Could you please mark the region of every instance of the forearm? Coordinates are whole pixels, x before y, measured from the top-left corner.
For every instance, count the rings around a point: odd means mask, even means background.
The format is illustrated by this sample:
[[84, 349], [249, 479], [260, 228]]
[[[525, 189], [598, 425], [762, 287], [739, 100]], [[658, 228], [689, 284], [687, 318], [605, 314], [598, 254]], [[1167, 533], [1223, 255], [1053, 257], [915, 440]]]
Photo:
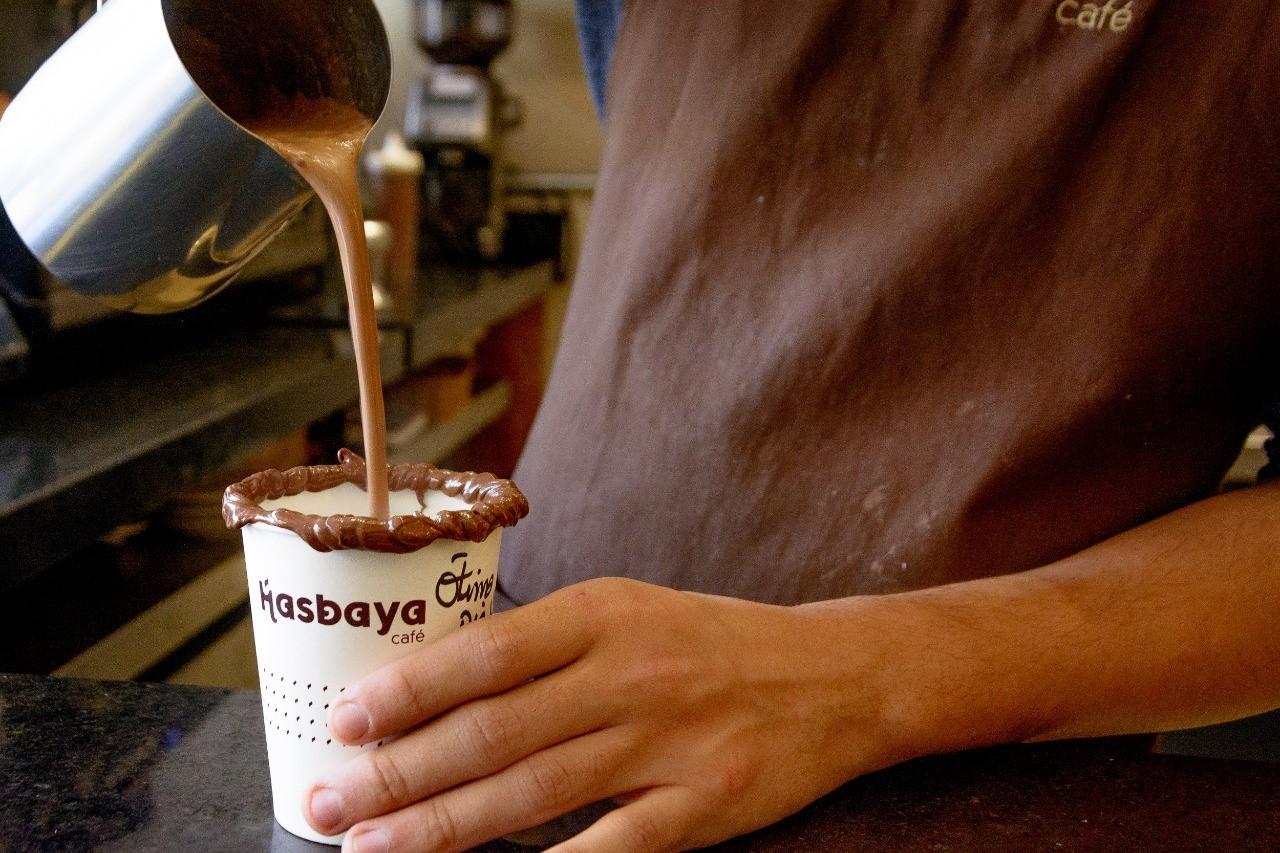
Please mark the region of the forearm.
[[319, 779], [308, 800], [308, 819], [318, 831], [384, 838], [389, 849], [466, 848], [594, 802], [622, 796], [626, 803], [577, 839], [583, 849], [631, 848], [647, 837], [646, 849], [695, 849], [773, 823], [855, 776], [923, 754], [1014, 740], [1143, 731], [1212, 720], [1280, 705], [1280, 571], [1272, 568], [1280, 548], [1275, 488], [1208, 501], [1054, 565], [1026, 573], [914, 593], [785, 607], [666, 589], [628, 580], [601, 579], [572, 586], [529, 605], [467, 626], [351, 685], [329, 711], [333, 736], [346, 745], [377, 743], [393, 733], [406, 733]]
[[833, 646], [865, 647], [868, 630], [893, 639], [885, 655], [884, 716], [909, 753], [938, 752], [1002, 742], [1143, 732], [1197, 725], [1270, 709], [1280, 704], [1280, 487], [1262, 487], [1204, 501], [1039, 570], [876, 599], [851, 599], [811, 606], [811, 612], [832, 631]]

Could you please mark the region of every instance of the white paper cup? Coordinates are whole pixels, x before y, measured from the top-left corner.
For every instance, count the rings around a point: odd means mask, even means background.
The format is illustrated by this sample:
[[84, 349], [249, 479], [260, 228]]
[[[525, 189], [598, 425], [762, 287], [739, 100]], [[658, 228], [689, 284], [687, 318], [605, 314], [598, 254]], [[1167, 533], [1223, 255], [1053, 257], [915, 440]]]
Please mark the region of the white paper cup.
[[[440, 539], [414, 552], [399, 554], [357, 550], [318, 551], [290, 530], [259, 521], [242, 527], [276, 821], [290, 833], [314, 841], [340, 845], [343, 836], [324, 836], [313, 830], [302, 815], [304, 793], [319, 775], [382, 743], [350, 748], [335, 741], [327, 727], [327, 709], [347, 687], [384, 665], [416, 651], [462, 625], [493, 614], [501, 533], [497, 527], [481, 542]], [[263, 510], [285, 508], [317, 516], [358, 515], [367, 512], [368, 498], [362, 489], [345, 482], [330, 489], [260, 502]], [[435, 491], [425, 493], [425, 510], [414, 491], [392, 493], [392, 515], [426, 514], [469, 508], [467, 501]]]

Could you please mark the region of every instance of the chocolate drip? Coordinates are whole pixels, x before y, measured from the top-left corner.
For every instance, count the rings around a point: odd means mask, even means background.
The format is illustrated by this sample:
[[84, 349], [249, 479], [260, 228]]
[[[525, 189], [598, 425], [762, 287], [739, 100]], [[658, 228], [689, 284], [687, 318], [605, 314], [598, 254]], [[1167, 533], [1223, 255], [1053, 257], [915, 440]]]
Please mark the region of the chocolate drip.
[[513, 526], [529, 512], [528, 502], [513, 482], [486, 474], [449, 472], [420, 464], [398, 465], [387, 468], [390, 491], [414, 491], [423, 505], [427, 491], [438, 491], [473, 504], [469, 510], [448, 510], [429, 516], [419, 514], [396, 516], [384, 521], [366, 516], [343, 515], [321, 516], [284, 509], [264, 510], [260, 503], [306, 492], [321, 492], [346, 482], [365, 488], [367, 468], [363, 459], [346, 448], [339, 453], [339, 465], [298, 467], [284, 471], [272, 469], [255, 474], [225, 489], [222, 513], [228, 528], [236, 529], [259, 522], [293, 532], [317, 551], [360, 550], [402, 554], [416, 551], [440, 539], [482, 542], [497, 528]]

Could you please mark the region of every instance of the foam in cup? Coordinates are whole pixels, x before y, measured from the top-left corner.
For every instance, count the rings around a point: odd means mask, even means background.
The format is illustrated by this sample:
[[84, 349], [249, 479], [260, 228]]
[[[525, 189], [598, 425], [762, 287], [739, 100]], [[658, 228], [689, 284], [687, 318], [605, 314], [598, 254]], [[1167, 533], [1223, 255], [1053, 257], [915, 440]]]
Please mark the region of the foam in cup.
[[[368, 510], [368, 494], [354, 483], [342, 483], [332, 488], [321, 492], [305, 492], [295, 495], [261, 501], [261, 507], [268, 512], [283, 509], [301, 513], [323, 516], [344, 515], [361, 516]], [[422, 515], [436, 517], [440, 512], [471, 510], [474, 504], [460, 497], [451, 496], [439, 491], [429, 490], [421, 495], [411, 490], [401, 490], [389, 494], [389, 508], [392, 516]]]

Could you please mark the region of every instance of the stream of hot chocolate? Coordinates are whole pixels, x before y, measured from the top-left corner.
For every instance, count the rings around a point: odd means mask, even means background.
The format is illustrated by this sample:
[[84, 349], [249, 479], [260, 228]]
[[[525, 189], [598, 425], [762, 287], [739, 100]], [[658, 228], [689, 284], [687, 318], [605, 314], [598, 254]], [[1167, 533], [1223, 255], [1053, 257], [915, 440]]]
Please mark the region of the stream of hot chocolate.
[[353, 107], [334, 100], [296, 99], [283, 103], [248, 127], [289, 161], [311, 185], [326, 208], [337, 235], [344, 274], [360, 391], [360, 404], [367, 471], [366, 482], [373, 517], [384, 520], [389, 517], [386, 429], [375, 310], [363, 211], [359, 195], [358, 170], [360, 152], [373, 123]]

